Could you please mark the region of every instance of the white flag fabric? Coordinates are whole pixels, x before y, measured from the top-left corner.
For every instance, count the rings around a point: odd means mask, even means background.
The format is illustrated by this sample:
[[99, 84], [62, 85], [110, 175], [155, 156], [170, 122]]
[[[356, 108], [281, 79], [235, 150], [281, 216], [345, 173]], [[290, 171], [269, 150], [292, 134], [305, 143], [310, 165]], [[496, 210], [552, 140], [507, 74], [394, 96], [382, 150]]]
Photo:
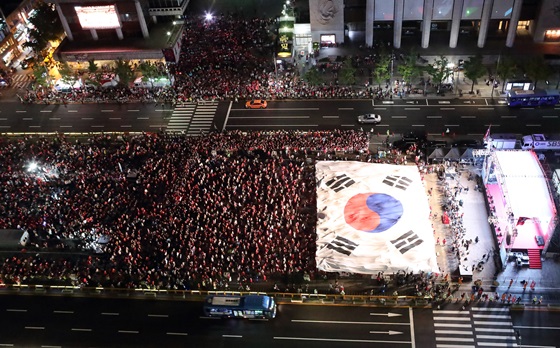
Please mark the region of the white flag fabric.
[[374, 274], [380, 271], [395, 272], [401, 270], [417, 272], [439, 272], [437, 265], [428, 199], [416, 166], [409, 166], [343, 161], [320, 161], [316, 165], [318, 222], [317, 227], [317, 250], [316, 255], [317, 267], [321, 270], [331, 272], [346, 272], [368, 274]]

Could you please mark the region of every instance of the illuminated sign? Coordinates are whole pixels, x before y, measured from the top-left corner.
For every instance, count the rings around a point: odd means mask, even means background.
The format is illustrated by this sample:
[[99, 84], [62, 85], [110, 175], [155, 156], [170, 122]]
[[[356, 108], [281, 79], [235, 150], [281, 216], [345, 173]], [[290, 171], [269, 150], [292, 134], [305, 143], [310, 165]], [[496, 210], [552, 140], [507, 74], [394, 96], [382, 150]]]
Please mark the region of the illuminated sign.
[[558, 29], [555, 29], [551, 30], [546, 30], [545, 33], [545, 40], [548, 41], [560, 41], [560, 30]]
[[89, 6], [85, 7], [79, 6], [74, 7], [78, 17], [81, 26], [83, 30], [92, 29], [113, 29], [120, 28], [121, 26], [115, 5], [108, 5], [106, 6]]

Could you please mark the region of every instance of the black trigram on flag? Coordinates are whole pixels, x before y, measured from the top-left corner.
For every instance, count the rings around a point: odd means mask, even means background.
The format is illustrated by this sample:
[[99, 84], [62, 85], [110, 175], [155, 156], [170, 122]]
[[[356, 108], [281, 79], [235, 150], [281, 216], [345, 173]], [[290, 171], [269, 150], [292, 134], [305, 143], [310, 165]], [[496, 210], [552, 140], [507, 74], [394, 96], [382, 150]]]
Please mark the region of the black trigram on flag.
[[389, 186], [393, 186], [402, 190], [406, 190], [408, 187], [412, 182], [412, 180], [404, 176], [387, 176], [383, 181], [383, 183], [389, 185]]
[[390, 242], [403, 254], [415, 247], [423, 243], [423, 240], [418, 237], [412, 230], [410, 230], [398, 238]]
[[332, 241], [326, 246], [327, 248], [349, 256], [358, 246], [358, 244], [346, 238], [340, 236], [336, 236], [334, 240]]
[[351, 178], [346, 175], [347, 174], [343, 174], [335, 177], [327, 181], [326, 184], [327, 186], [337, 192], [349, 187], [354, 184], [355, 184], [355, 181]]

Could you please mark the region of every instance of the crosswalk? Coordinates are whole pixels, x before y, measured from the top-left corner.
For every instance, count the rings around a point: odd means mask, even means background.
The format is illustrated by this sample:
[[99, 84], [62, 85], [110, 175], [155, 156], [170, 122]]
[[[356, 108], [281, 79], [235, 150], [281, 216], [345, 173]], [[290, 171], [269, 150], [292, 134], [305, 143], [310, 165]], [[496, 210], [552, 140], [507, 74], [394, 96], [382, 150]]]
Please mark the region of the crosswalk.
[[433, 315], [435, 332], [436, 348], [453, 348], [460, 347], [465, 348], [488, 347], [518, 347], [509, 310], [507, 307], [500, 308], [478, 307], [473, 307], [463, 310], [434, 310]]
[[20, 89], [18, 88], [26, 89], [31, 83], [31, 81], [28, 74], [16, 74], [11, 76], [11, 81], [10, 85], [5, 86], [1, 86], [1, 88], [9, 88]]
[[218, 106], [218, 102], [200, 102], [198, 103], [186, 103], [175, 107], [170, 118], [167, 126], [167, 130], [173, 132], [184, 131], [186, 135], [195, 136], [199, 135], [212, 129], [214, 120]]

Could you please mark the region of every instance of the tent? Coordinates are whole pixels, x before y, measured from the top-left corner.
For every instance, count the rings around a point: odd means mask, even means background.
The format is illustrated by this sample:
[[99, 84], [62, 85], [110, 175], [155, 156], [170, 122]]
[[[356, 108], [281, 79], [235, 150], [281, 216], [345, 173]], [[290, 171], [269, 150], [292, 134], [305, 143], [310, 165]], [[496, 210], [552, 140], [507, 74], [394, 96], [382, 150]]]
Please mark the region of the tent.
[[441, 148], [435, 148], [428, 157], [429, 160], [436, 161], [440, 161], [444, 159], [445, 155], [444, 150]]
[[458, 148], [454, 147], [448, 151], [448, 153], [443, 157], [447, 160], [453, 161], [457, 161], [460, 159], [461, 155]]

